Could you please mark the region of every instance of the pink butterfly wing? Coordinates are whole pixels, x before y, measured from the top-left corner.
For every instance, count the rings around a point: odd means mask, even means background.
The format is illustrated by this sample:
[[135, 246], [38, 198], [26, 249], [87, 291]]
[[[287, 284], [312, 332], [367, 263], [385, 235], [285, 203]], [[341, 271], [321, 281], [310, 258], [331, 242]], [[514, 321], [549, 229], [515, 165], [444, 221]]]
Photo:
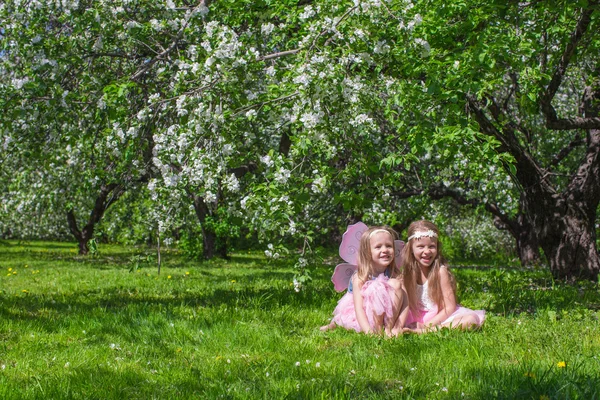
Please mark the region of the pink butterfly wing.
[[341, 244], [339, 250], [339, 254], [342, 259], [348, 263], [356, 265], [360, 246], [360, 239], [363, 233], [368, 229], [367, 225], [359, 221], [358, 223], [348, 226], [347, 229], [343, 235]]
[[342, 263], [337, 265], [331, 279], [334, 285], [334, 289], [338, 292], [341, 292], [347, 289], [349, 284], [349, 281], [353, 273], [356, 271], [357, 267], [358, 266], [346, 263]]
[[400, 240], [396, 240], [394, 241], [395, 245], [395, 254], [394, 258], [396, 267], [400, 269], [402, 265], [402, 251], [405, 245], [406, 244], [402, 241]]

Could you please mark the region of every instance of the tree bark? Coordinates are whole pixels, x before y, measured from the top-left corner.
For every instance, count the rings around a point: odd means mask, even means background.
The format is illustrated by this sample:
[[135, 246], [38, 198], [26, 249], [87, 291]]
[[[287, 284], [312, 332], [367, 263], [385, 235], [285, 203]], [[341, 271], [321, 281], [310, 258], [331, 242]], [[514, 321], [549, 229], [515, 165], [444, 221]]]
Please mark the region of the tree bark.
[[226, 243], [219, 243], [218, 238], [215, 232], [207, 226], [207, 217], [210, 216], [210, 211], [202, 196], [192, 195], [195, 212], [201, 225], [203, 245], [203, 258], [208, 260], [214, 258], [217, 254], [224, 258], [228, 257], [228, 251]]
[[515, 240], [517, 254], [522, 266], [530, 266], [539, 265], [541, 262], [541, 257], [539, 249], [539, 243], [536, 236], [533, 227], [522, 212], [519, 212], [516, 217], [507, 222], [502, 221], [496, 216], [494, 222], [497, 228], [507, 230], [512, 235]]
[[120, 186], [116, 184], [111, 184], [107, 185], [102, 185], [99, 194], [96, 199], [94, 207], [91, 212], [86, 225], [80, 230], [78, 226], [75, 214], [73, 209], [67, 210], [67, 220], [69, 228], [71, 232], [77, 241], [80, 255], [87, 255], [89, 252], [89, 242], [93, 237], [95, 226], [102, 218], [107, 209], [124, 193], [124, 189]]

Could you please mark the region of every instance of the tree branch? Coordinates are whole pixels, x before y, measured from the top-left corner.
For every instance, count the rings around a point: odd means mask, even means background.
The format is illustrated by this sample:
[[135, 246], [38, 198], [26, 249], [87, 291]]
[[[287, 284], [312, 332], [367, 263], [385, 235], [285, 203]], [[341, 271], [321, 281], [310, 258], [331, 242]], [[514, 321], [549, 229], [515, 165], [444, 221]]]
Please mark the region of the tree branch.
[[555, 155], [548, 165], [548, 170], [556, 166], [565, 158], [570, 154], [573, 149], [584, 144], [584, 142], [579, 132], [572, 141], [565, 147], [560, 150], [560, 152]]
[[437, 186], [431, 188], [428, 193], [429, 197], [436, 201], [445, 197], [449, 197], [461, 205], [469, 205], [473, 207], [482, 206], [504, 225], [508, 228], [514, 224], [510, 217], [501, 211], [496, 204], [484, 202], [478, 199], [468, 198], [458, 191], [458, 190], [444, 186]]
[[551, 81], [540, 96], [540, 104], [542, 112], [546, 118], [548, 128], [558, 130], [581, 129], [596, 129], [600, 128], [600, 118], [582, 118], [578, 117], [572, 118], [558, 118], [556, 111], [552, 104], [552, 101], [556, 94], [563, 80], [565, 74], [576, 49], [585, 33], [591, 24], [591, 17], [595, 8], [599, 3], [598, 1], [591, 1], [588, 7], [583, 10], [569, 41], [565, 48], [553, 74]]
[[183, 34], [189, 23], [189, 20], [195, 15], [195, 11], [200, 7], [205, 6], [205, 0], [200, 0], [198, 4], [194, 8], [186, 17], [176, 37], [170, 45], [169, 47], [147, 62], [129, 79], [136, 81], [144, 74], [157, 62], [167, 57], [177, 46]]

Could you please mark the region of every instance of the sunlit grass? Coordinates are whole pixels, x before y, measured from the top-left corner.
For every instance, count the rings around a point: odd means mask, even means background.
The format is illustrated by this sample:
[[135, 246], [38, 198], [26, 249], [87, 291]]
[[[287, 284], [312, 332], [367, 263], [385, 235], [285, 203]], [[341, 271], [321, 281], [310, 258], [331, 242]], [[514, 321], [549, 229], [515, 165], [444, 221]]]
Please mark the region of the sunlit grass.
[[424, 336], [407, 336], [391, 340], [339, 330], [323, 333], [317, 328], [326, 322], [341, 295], [333, 291], [329, 278], [334, 265], [316, 265], [311, 285], [299, 293], [294, 292], [292, 267], [284, 262], [269, 263], [258, 253], [237, 253], [228, 261], [193, 262], [180, 257], [173, 251], [163, 251], [160, 276], [155, 265], [144, 264], [130, 273], [132, 256], [143, 250], [103, 245], [95, 257], [79, 257], [73, 244], [39, 242], [25, 243], [0, 243], [0, 398], [15, 399], [49, 398], [100, 399], [197, 398], [491, 398], [572, 398], [591, 399], [600, 397], [597, 379], [600, 374], [600, 337], [598, 323], [600, 296], [598, 285], [583, 282], [570, 286], [554, 282], [546, 271], [491, 268], [456, 268], [460, 299], [465, 306], [488, 309], [488, 318], [482, 330], [473, 332], [444, 331]]

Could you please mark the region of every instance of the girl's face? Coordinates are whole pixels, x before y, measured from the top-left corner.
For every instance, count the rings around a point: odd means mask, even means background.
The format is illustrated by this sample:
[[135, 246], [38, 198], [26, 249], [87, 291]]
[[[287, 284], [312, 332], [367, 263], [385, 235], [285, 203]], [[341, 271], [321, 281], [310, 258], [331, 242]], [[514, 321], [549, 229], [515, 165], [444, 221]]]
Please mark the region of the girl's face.
[[378, 274], [383, 273], [393, 260], [394, 252], [394, 245], [393, 240], [390, 234], [386, 232], [377, 232], [370, 237], [370, 248], [372, 259], [372, 263], [374, 270], [374, 272]]
[[412, 243], [412, 248], [413, 254], [415, 258], [418, 262], [422, 268], [428, 268], [431, 266], [437, 255], [437, 239], [428, 237], [422, 237], [419, 239], [414, 239]]

